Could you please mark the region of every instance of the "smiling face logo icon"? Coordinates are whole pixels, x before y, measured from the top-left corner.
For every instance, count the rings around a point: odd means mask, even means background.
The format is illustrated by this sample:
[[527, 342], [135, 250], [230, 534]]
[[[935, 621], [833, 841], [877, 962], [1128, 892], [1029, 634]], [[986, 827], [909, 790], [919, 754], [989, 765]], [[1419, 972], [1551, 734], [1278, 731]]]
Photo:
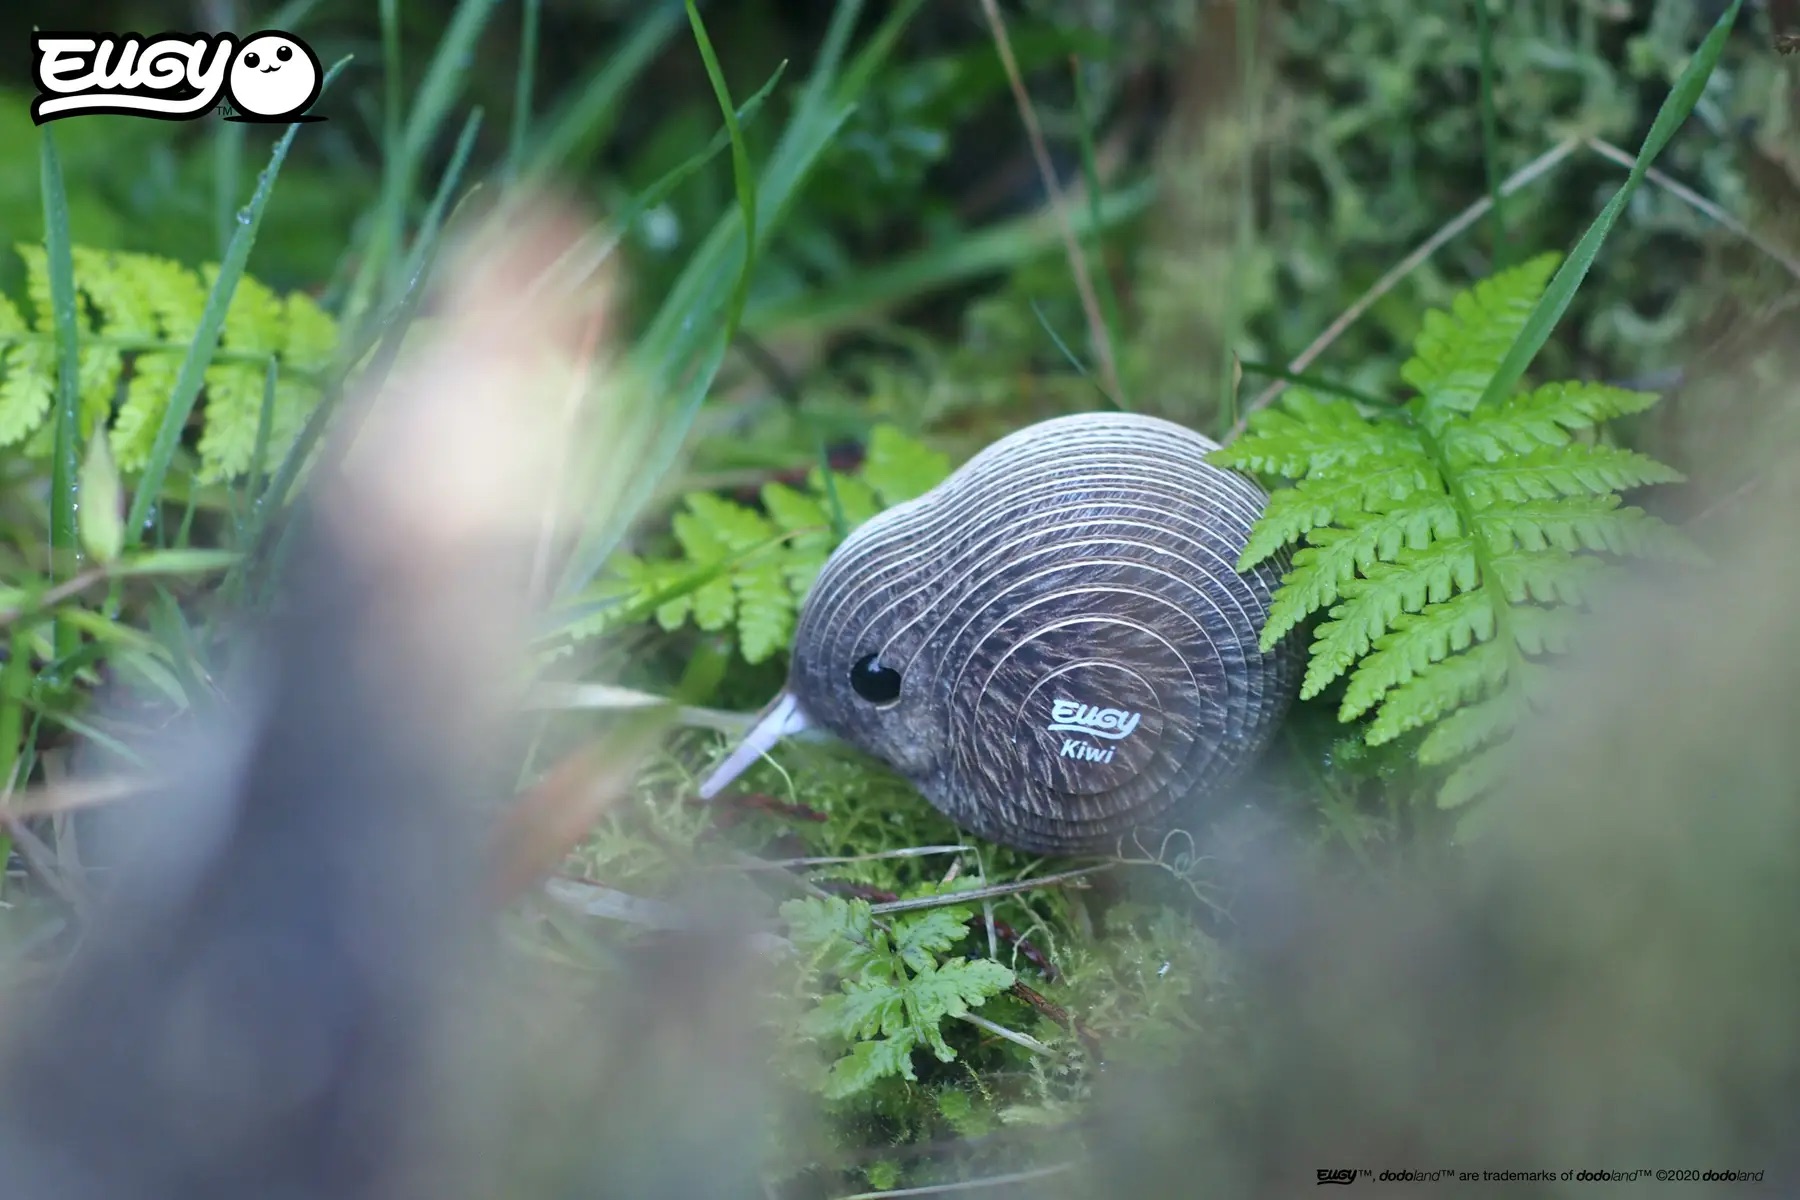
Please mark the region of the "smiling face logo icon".
[[265, 31], [247, 38], [239, 47], [229, 73], [227, 89], [232, 106], [248, 119], [281, 120], [299, 116], [316, 100], [321, 88], [321, 71], [319, 61], [308, 46], [284, 34]]

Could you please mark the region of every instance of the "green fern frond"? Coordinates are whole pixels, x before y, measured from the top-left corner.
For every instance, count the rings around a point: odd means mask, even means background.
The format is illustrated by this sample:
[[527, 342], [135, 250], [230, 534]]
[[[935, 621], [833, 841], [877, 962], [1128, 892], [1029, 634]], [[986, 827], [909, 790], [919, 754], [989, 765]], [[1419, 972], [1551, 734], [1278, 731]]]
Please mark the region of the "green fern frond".
[[1439, 792], [1438, 801], [1441, 807], [1454, 808], [1469, 804], [1492, 790], [1504, 780], [1507, 763], [1503, 747], [1489, 748], [1465, 761], [1452, 772]]
[[1293, 386], [1284, 395], [1285, 410], [1270, 410], [1258, 420], [1258, 438], [1242, 440], [1221, 450], [1216, 460], [1235, 469], [1299, 479], [1317, 471], [1328, 471], [1349, 466], [1396, 451], [1404, 454], [1410, 447], [1404, 439], [1392, 437], [1385, 426], [1369, 422], [1353, 402], [1336, 396], [1321, 396], [1301, 386]]
[[1497, 499], [1519, 502], [1563, 496], [1600, 496], [1643, 486], [1681, 481], [1681, 474], [1641, 453], [1613, 446], [1570, 445], [1561, 447], [1544, 447], [1461, 471], [1460, 476], [1472, 504], [1485, 508]]
[[1430, 486], [1435, 477], [1427, 459], [1414, 448], [1410, 454], [1387, 453], [1374, 463], [1357, 463], [1354, 468], [1312, 473], [1295, 485], [1272, 496], [1241, 555], [1237, 569], [1248, 571], [1300, 537], [1343, 518], [1347, 520], [1385, 504], [1397, 503]]
[[883, 510], [923, 494], [950, 473], [949, 458], [885, 425], [872, 431], [865, 460], [857, 474], [832, 473], [829, 484], [820, 468], [811, 470], [804, 490], [775, 482], [761, 488], [759, 508], [709, 493], [689, 494], [672, 520], [671, 530], [680, 554], [659, 560], [621, 554], [602, 590], [608, 605], [593, 617], [570, 628], [568, 636], [578, 641], [610, 632], [626, 620], [650, 616], [671, 633], [690, 622], [705, 632], [734, 632], [739, 653], [752, 664], [773, 658], [790, 644], [801, 603], [838, 541], [833, 531], [832, 501], [843, 515], [848, 532]]
[[1359, 513], [1346, 519], [1342, 526], [1315, 527], [1306, 537], [1308, 545], [1295, 553], [1283, 587], [1274, 599], [1263, 635], [1264, 648], [1271, 648], [1310, 614], [1333, 605], [1349, 582], [1378, 563], [1393, 561], [1403, 547], [1424, 551], [1435, 539], [1455, 536], [1455, 511], [1444, 496], [1421, 491], [1380, 511]]
[[1532, 311], [1561, 259], [1557, 254], [1544, 254], [1488, 279], [1456, 297], [1448, 312], [1432, 311], [1425, 315], [1422, 331], [1415, 340], [1412, 357], [1401, 367], [1401, 378], [1422, 396], [1431, 396], [1433, 407], [1462, 414], [1472, 411], [1504, 357], [1523, 330]]
[[1457, 709], [1438, 722], [1421, 742], [1418, 751], [1419, 761], [1426, 765], [1439, 765], [1457, 760], [1494, 743], [1512, 732], [1528, 714], [1520, 693], [1513, 690], [1503, 690], [1483, 701]]
[[802, 1020], [800, 1029], [810, 1037], [849, 1043], [848, 1052], [834, 1063], [822, 1083], [825, 1096], [839, 1100], [865, 1090], [887, 1076], [916, 1080], [911, 1059], [917, 1049], [929, 1049], [941, 1063], [957, 1057], [940, 1028], [945, 1020], [960, 1017], [1014, 985], [1012, 969], [992, 959], [950, 957], [948, 952], [965, 937], [974, 910], [957, 905], [897, 915], [888, 923], [877, 922], [867, 902], [827, 897], [790, 900], [780, 907], [794, 942], [817, 967], [839, 978], [837, 990], [824, 994]]
[[790, 552], [782, 566], [787, 585], [796, 596], [804, 595], [810, 588], [834, 547], [829, 513], [822, 498], [773, 482], [762, 489], [761, 496], [766, 511], [787, 538]]
[[1513, 398], [1508, 404], [1470, 412], [1468, 421], [1455, 426], [1446, 439], [1445, 450], [1469, 459], [1497, 460], [1509, 452], [1527, 452], [1540, 448], [1567, 445], [1569, 434], [1597, 428], [1607, 421], [1641, 412], [1658, 402], [1656, 394], [1637, 392], [1597, 383], [1570, 382], [1549, 384]]
[[1390, 629], [1374, 641], [1372, 651], [1362, 658], [1351, 678], [1340, 711], [1341, 720], [1353, 720], [1386, 698], [1389, 691], [1411, 681], [1451, 655], [1494, 637], [1498, 617], [1490, 597], [1479, 587], [1439, 603], [1428, 604], [1417, 612], [1406, 612], [1395, 618]]
[[1463, 653], [1445, 658], [1432, 669], [1416, 675], [1391, 691], [1365, 732], [1365, 741], [1372, 746], [1383, 745], [1412, 730], [1422, 728], [1507, 684], [1513, 665], [1507, 646], [1490, 640]]
[[[183, 361], [196, 335], [217, 266], [196, 270], [157, 256], [77, 247], [72, 250], [77, 297], [78, 377], [84, 438], [106, 427], [115, 462], [126, 473], [145, 467]], [[237, 285], [202, 391], [198, 478], [204, 482], [227, 481], [279, 461], [315, 406], [338, 346], [337, 323], [310, 298], [296, 293], [283, 297], [247, 275]], [[42, 244], [16, 247], [25, 265], [29, 320], [11, 300], [0, 296], [0, 446], [17, 446], [35, 457], [50, 453], [49, 409], [56, 373], [55, 338], [50, 321], [47, 260]], [[252, 463], [271, 363], [276, 371], [267, 462]]]
[[1301, 695], [1307, 700], [1321, 693], [1360, 659], [1406, 615], [1422, 613], [1428, 605], [1444, 604], [1459, 592], [1472, 591], [1480, 582], [1472, 541], [1462, 536], [1434, 541], [1414, 554], [1395, 554], [1391, 559], [1368, 566], [1362, 576], [1345, 585], [1345, 602], [1329, 610], [1330, 620], [1319, 625]]
[[909, 438], [892, 426], [877, 426], [870, 434], [862, 476], [884, 507], [891, 507], [920, 496], [945, 478], [950, 470], [949, 458]]
[[1533, 711], [1546, 660], [1567, 652], [1577, 635], [1577, 620], [1625, 558], [1696, 562], [1700, 555], [1679, 531], [1622, 499], [1622, 491], [1681, 481], [1680, 473], [1642, 453], [1593, 439], [1606, 422], [1648, 409], [1656, 396], [1598, 384], [1550, 383], [1475, 407], [1556, 269], [1557, 256], [1545, 255], [1488, 279], [1456, 298], [1448, 311], [1428, 314], [1401, 376], [1418, 394], [1403, 406], [1370, 414], [1351, 402], [1291, 388], [1276, 407], [1254, 414], [1242, 439], [1212, 456], [1214, 463], [1294, 481], [1274, 492], [1239, 562], [1243, 570], [1295, 546], [1263, 632], [1268, 650], [1320, 614], [1300, 695], [1309, 700], [1343, 680], [1340, 721], [1366, 720], [1364, 740], [1374, 746], [1423, 730], [1417, 756], [1423, 765], [1454, 767], [1438, 796], [1445, 806], [1469, 800], [1496, 781], [1505, 738]]

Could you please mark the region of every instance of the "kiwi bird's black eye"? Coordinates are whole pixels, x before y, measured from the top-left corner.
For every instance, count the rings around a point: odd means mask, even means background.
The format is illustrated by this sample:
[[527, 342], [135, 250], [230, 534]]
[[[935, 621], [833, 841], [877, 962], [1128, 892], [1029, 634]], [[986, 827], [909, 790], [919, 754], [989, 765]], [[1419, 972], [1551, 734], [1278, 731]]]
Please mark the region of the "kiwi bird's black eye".
[[899, 671], [880, 663], [876, 655], [870, 654], [857, 661], [851, 671], [851, 685], [855, 692], [865, 700], [878, 705], [888, 705], [897, 700], [901, 689], [902, 677]]
[[284, 62], [290, 59], [292, 55], [292, 47], [282, 46], [276, 49], [275, 54], [277, 59]]
[[253, 52], [244, 56], [244, 64], [248, 67], [253, 69], [258, 67], [260, 61], [258, 55]]

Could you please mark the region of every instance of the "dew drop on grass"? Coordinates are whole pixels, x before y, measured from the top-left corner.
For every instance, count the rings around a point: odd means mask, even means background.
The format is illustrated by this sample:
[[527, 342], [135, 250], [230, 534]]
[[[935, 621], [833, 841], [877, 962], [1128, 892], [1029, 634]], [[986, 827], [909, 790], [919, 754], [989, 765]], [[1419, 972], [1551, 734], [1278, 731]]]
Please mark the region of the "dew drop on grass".
[[650, 249], [661, 251], [671, 250], [680, 243], [682, 230], [680, 219], [666, 203], [644, 214], [641, 225], [643, 240]]

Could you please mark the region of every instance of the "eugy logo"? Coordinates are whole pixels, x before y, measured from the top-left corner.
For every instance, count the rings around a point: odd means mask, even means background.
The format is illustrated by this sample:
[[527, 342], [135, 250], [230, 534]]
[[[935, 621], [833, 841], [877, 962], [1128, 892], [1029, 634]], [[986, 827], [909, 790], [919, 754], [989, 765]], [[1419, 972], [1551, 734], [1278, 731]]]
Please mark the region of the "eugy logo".
[[[1059, 698], [1053, 702], [1051, 722], [1045, 727], [1048, 732], [1083, 733], [1114, 741], [1120, 740], [1130, 735], [1140, 724], [1142, 714], [1118, 709], [1087, 705], [1073, 700]], [[1116, 752], [1075, 738], [1064, 739], [1059, 756], [1100, 763], [1112, 761]]]
[[320, 94], [323, 78], [318, 57], [304, 42], [285, 32], [265, 30], [240, 41], [231, 34], [161, 34], [151, 37], [73, 32], [34, 32], [34, 78], [39, 94], [32, 102], [31, 115], [36, 125], [79, 114], [116, 113], [165, 120], [192, 120], [215, 108], [223, 95], [235, 113], [227, 119], [270, 122], [324, 119], [301, 116]]

